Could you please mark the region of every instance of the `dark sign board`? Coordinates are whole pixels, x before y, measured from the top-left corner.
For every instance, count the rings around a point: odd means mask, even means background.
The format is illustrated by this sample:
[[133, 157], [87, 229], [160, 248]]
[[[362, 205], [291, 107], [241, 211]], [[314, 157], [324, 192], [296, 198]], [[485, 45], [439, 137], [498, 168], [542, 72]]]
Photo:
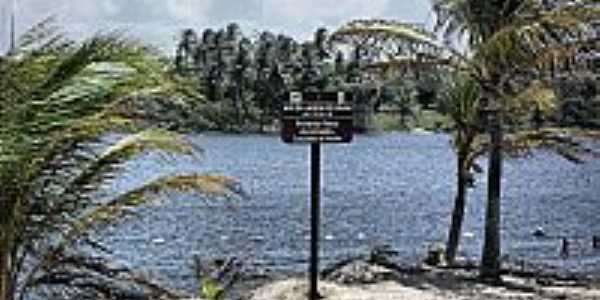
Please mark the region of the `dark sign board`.
[[290, 92], [282, 110], [282, 120], [281, 132], [282, 140], [287, 143], [350, 143], [353, 137], [353, 102], [352, 95], [344, 92]]

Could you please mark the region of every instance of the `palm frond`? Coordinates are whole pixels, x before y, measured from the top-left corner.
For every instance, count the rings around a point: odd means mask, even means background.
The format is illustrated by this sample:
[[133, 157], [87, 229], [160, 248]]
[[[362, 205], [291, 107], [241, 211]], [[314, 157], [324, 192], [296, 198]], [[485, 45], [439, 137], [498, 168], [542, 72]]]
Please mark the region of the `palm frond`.
[[62, 296], [68, 299], [128, 299], [132, 297], [146, 299], [181, 299], [185, 297], [178, 292], [173, 291], [149, 280], [137, 272], [123, 265], [117, 264], [103, 257], [74, 254], [64, 251], [54, 255], [52, 267], [39, 274], [32, 274], [21, 287], [21, 296], [31, 289], [51, 299], [54, 289], [60, 290]]
[[542, 81], [536, 80], [531, 82], [527, 87], [523, 88], [515, 95], [505, 97], [504, 102], [505, 109], [513, 114], [514, 117], [522, 116], [535, 110], [537, 110], [546, 115], [551, 115], [556, 110], [558, 98], [553, 88]]
[[[19, 227], [8, 238], [15, 246], [13, 250], [19, 258], [15, 260], [15, 280], [24, 286], [32, 282], [33, 275], [50, 275], [39, 282], [76, 278], [68, 283], [64, 291], [84, 291], [95, 290], [110, 299], [114, 294], [99, 282], [81, 282], [81, 271], [95, 271], [101, 265], [82, 263], [83, 268], [75, 274], [62, 273], [59, 264], [73, 265], [65, 255], [75, 241], [81, 241], [90, 230], [99, 229], [126, 215], [135, 207], [151, 201], [164, 189], [227, 197], [242, 194], [235, 180], [216, 176], [194, 175], [164, 177], [104, 202], [95, 197], [99, 181], [104, 183], [121, 163], [148, 149], [161, 150], [168, 158], [170, 153], [189, 155], [198, 153], [197, 149], [182, 136], [159, 130], [150, 130], [127, 136], [98, 154], [94, 146], [85, 144], [116, 128], [131, 132], [139, 130], [137, 123], [115, 109], [126, 97], [137, 94], [196, 95], [190, 88], [182, 89], [150, 49], [115, 32], [99, 34], [81, 42], [74, 42], [64, 37], [53, 24], [52, 18], [33, 27], [21, 38], [18, 51], [0, 60], [0, 159], [0, 185], [3, 216]], [[111, 281], [112, 272], [98, 276]], [[19, 293], [26, 298], [26, 290]]]
[[447, 87], [443, 90], [442, 95], [441, 108], [450, 115], [455, 122], [461, 127], [475, 126], [480, 108], [479, 106], [480, 94], [480, 88], [476, 82], [467, 76], [462, 76], [458, 75], [449, 82], [447, 82]]
[[573, 135], [567, 129], [557, 129], [547, 128], [547, 129], [532, 131], [523, 131], [511, 134], [506, 137], [503, 146], [507, 153], [514, 156], [529, 155], [533, 149], [544, 149], [549, 150], [557, 154], [567, 160], [574, 163], [582, 163], [589, 158], [598, 157], [600, 153], [587, 146], [577, 139], [577, 135]]
[[65, 38], [61, 32], [56, 20], [55, 16], [51, 16], [35, 24], [27, 30], [24, 34], [20, 36], [17, 42], [16, 50], [12, 55], [31, 55], [35, 56], [40, 54], [55, 53], [63, 52], [75, 44], [70, 40]]
[[[60, 134], [71, 127], [72, 123], [104, 110], [108, 106], [112, 106], [120, 96], [145, 88], [155, 88], [164, 85], [171, 86], [166, 78], [157, 78], [151, 74], [165, 73], [163, 69], [153, 63], [142, 68], [144, 60], [150, 61], [143, 49], [132, 42], [113, 36], [99, 36], [90, 40], [73, 53], [64, 53], [65, 58], [56, 59], [53, 55], [41, 56], [20, 67], [17, 78], [27, 83], [28, 90], [22, 97], [18, 97], [22, 103], [14, 103], [9, 110], [0, 115], [5, 129], [11, 134], [21, 134], [30, 136], [27, 140], [45, 140], [56, 133]], [[38, 152], [44, 150], [35, 145], [30, 145], [30, 151]], [[94, 63], [101, 59], [106, 59], [111, 63]], [[33, 77], [28, 74], [39, 74]]]
[[105, 35], [97, 35], [85, 41], [71, 54], [58, 65], [49, 75], [46, 79], [36, 90], [33, 95], [35, 99], [45, 99], [68, 84], [70, 79], [76, 76], [95, 62], [105, 61], [109, 61], [121, 56], [121, 51], [129, 52], [126, 47], [128, 44], [126, 40], [119, 36], [111, 34]]
[[126, 137], [121, 140], [107, 149], [99, 156], [99, 160], [111, 161], [125, 159], [137, 154], [141, 151], [148, 149], [158, 149], [173, 153], [185, 154], [189, 155], [193, 153], [194, 147], [180, 135], [175, 133], [160, 129], [156, 129], [152, 130], [147, 130], [137, 134]]
[[462, 38], [470, 31], [468, 27], [469, 25], [467, 12], [469, 12], [468, 5], [469, 0], [432, 0], [432, 7], [436, 16], [436, 20], [434, 28], [434, 32], [443, 32], [445, 40], [450, 40], [453, 36], [457, 35]]
[[74, 243], [92, 230], [99, 230], [131, 214], [133, 209], [142, 205], [150, 203], [162, 192], [171, 190], [179, 192], [204, 194], [210, 197], [230, 197], [243, 194], [238, 181], [230, 177], [207, 175], [181, 175], [177, 176], [167, 176], [148, 183], [134, 190], [124, 193], [109, 201], [94, 208], [71, 221], [61, 236], [48, 251], [41, 256], [35, 268], [30, 271], [28, 278], [25, 282], [33, 283], [35, 275], [40, 272], [49, 270], [58, 263], [58, 258]]
[[[505, 135], [502, 144], [502, 148], [504, 152], [511, 157], [516, 158], [533, 155], [535, 151], [545, 150], [556, 154], [570, 162], [578, 164], [583, 163], [587, 160], [600, 157], [600, 153], [592, 147], [583, 142], [582, 138], [598, 138], [600, 135], [596, 131], [583, 130], [585, 131], [560, 128], [546, 128], [541, 130], [523, 130]], [[473, 165], [477, 159], [488, 152], [491, 146], [489, 139], [480, 136], [473, 145], [473, 150], [469, 155], [467, 161], [468, 165]]]
[[201, 150], [190, 142], [182, 135], [164, 130], [158, 129], [151, 129], [122, 138], [88, 163], [81, 167], [82, 171], [67, 184], [67, 188], [62, 196], [64, 197], [71, 193], [76, 194], [87, 192], [92, 189], [92, 184], [101, 182], [108, 177], [112, 176], [116, 168], [122, 163], [146, 151], [154, 151], [159, 150], [170, 155], [174, 154], [193, 155], [197, 154]]
[[[375, 66], [382, 69], [387, 69], [399, 66], [406, 65], [406, 62], [415, 62], [414, 66], [419, 66], [444, 65], [460, 71], [469, 71], [476, 77], [481, 73], [480, 66], [477, 65], [462, 52], [445, 43], [439, 41], [434, 33], [413, 24], [386, 20], [355, 20], [341, 27], [332, 34], [332, 40], [344, 43], [352, 43], [371, 47], [375, 49], [380, 48], [384, 48], [380, 44], [390, 43], [400, 45], [404, 45], [408, 44], [410, 51], [410, 57], [398, 57], [397, 52], [389, 53], [389, 49], [384, 49], [388, 57], [388, 61], [384, 61], [377, 64]], [[417, 54], [425, 54], [425, 59], [417, 59]]]
[[549, 59], [545, 54], [549, 50], [553, 52], [553, 59], [559, 59], [573, 53], [573, 47], [577, 48], [584, 44], [589, 31], [589, 23], [600, 18], [600, 9], [594, 7], [566, 6], [559, 9], [550, 11], [540, 11], [525, 13], [521, 19], [505, 26], [497, 32], [487, 41], [477, 46], [476, 60], [485, 61], [489, 68], [502, 70], [508, 67], [512, 69], [521, 69], [541, 64], [540, 58]]
[[64, 234], [62, 245], [66, 246], [88, 231], [101, 228], [119, 219], [128, 213], [134, 208], [152, 201], [160, 191], [170, 190], [179, 192], [204, 194], [210, 197], [229, 197], [241, 194], [238, 181], [230, 177], [207, 175], [183, 175], [179, 176], [170, 176], [164, 177], [146, 184], [141, 187], [121, 195], [105, 204], [100, 205], [71, 223], [70, 229]]
[[376, 38], [382, 40], [400, 40], [416, 44], [431, 46], [435, 48], [443, 47], [438, 42], [433, 34], [419, 27], [414, 24], [398, 22], [386, 20], [354, 20], [336, 30], [331, 36], [331, 39], [335, 41], [343, 41], [348, 38], [357, 37]]

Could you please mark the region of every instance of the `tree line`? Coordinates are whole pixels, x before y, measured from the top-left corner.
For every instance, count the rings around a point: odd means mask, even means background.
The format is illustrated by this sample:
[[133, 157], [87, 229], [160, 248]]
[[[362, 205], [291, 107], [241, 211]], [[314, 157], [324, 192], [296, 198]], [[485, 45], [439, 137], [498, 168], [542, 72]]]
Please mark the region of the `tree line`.
[[[411, 84], [381, 81], [378, 75], [380, 71], [374, 63], [381, 51], [366, 46], [365, 42], [342, 45], [342, 41], [332, 39], [326, 28], [317, 28], [311, 41], [299, 42], [290, 36], [264, 31], [254, 40], [244, 36], [239, 25], [232, 23], [223, 28], [217, 30], [210, 28], [205, 29], [199, 34], [191, 28], [182, 31], [176, 50], [174, 61], [176, 71], [181, 76], [194, 79], [199, 89], [213, 105], [218, 105], [223, 115], [224, 123], [231, 124], [239, 129], [257, 123], [260, 130], [277, 120], [281, 105], [287, 91], [296, 90], [339, 90], [350, 91], [356, 95], [355, 102], [358, 111], [368, 115], [378, 112], [382, 106], [391, 106], [400, 112], [401, 123], [405, 123], [406, 118], [415, 115], [409, 108], [417, 104], [427, 108], [434, 100], [435, 93], [430, 79], [434, 73], [412, 74], [410, 78]], [[396, 51], [413, 56], [414, 45], [408, 44]], [[358, 130], [365, 129], [368, 125], [358, 121]]]

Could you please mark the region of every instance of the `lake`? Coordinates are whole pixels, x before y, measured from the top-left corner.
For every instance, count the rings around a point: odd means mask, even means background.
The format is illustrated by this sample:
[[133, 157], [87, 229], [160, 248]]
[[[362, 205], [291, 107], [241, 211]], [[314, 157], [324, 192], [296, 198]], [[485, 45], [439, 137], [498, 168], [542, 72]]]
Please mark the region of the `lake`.
[[[304, 272], [307, 268], [309, 241], [309, 145], [284, 145], [277, 136], [244, 136], [209, 134], [190, 137], [205, 151], [201, 160], [181, 158], [157, 163], [160, 154], [148, 154], [125, 165], [125, 174], [107, 188], [108, 192], [136, 187], [146, 180], [167, 174], [198, 172], [231, 176], [239, 179], [248, 196], [244, 199], [208, 199], [199, 195], [165, 194], [160, 196], [162, 201], [139, 209], [141, 217], [127, 221], [107, 230], [102, 236], [103, 242], [112, 248], [117, 259], [133, 267], [141, 268], [183, 289], [193, 290], [195, 285], [191, 269], [193, 255], [208, 258], [220, 258], [235, 256], [243, 259], [249, 269], [266, 269], [277, 272]], [[429, 246], [445, 241], [454, 199], [456, 158], [451, 147], [451, 136], [442, 134], [389, 133], [378, 135], [360, 135], [349, 145], [324, 145], [322, 149], [322, 189], [321, 266], [367, 251], [376, 245], [389, 245], [399, 252], [398, 262], [412, 264], [424, 257]], [[585, 164], [575, 165], [550, 152], [538, 151], [533, 157], [505, 160], [503, 181], [502, 226], [503, 254], [514, 260], [523, 259], [556, 271], [583, 274], [600, 274], [600, 250], [592, 250], [591, 235], [600, 235], [600, 161], [590, 161]], [[486, 178], [485, 173], [476, 175], [476, 186], [469, 191], [460, 255], [472, 259], [478, 259], [482, 247]], [[559, 252], [563, 235], [570, 239], [571, 256], [563, 259]], [[539, 226], [543, 227], [548, 236], [544, 238], [534, 238], [531, 233]], [[484, 158], [480, 164], [485, 168], [487, 164]]]

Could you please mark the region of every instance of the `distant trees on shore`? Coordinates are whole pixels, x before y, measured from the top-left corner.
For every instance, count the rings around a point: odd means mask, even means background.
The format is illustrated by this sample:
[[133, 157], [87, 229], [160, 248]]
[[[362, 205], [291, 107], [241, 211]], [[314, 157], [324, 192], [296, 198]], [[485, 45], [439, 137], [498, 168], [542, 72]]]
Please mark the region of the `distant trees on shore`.
[[[199, 33], [191, 29], [183, 30], [176, 48], [174, 62], [176, 72], [180, 75], [197, 80], [198, 89], [228, 117], [223, 123], [228, 123], [237, 128], [244, 128], [258, 123], [260, 130], [277, 120], [280, 106], [286, 91], [302, 89], [340, 90], [352, 91], [356, 96], [358, 110], [369, 116], [385, 107], [399, 114], [398, 122], [405, 128], [406, 118], [416, 118], [415, 107], [430, 109], [435, 106], [436, 98], [435, 86], [428, 83], [436, 75], [432, 72], [427, 76], [427, 71], [417, 72], [407, 63], [405, 73], [411, 83], [382, 80], [380, 74], [385, 71], [378, 68], [374, 63], [382, 52], [365, 46], [362, 41], [347, 41], [332, 39], [326, 28], [317, 28], [311, 41], [300, 42], [287, 35], [263, 31], [254, 40], [244, 36], [238, 24], [232, 23], [221, 29], [206, 28]], [[359, 120], [358, 126], [368, 126]], [[397, 51], [409, 52], [408, 48]]]

